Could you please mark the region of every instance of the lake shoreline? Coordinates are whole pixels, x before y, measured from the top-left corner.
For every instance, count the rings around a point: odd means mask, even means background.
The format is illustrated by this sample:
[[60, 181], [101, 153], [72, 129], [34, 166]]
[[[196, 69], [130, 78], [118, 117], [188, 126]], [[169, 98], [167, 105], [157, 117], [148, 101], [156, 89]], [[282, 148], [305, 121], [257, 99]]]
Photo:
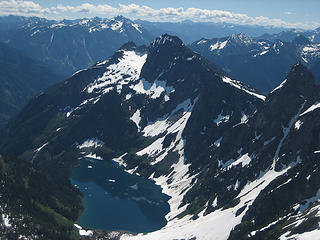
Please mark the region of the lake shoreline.
[[71, 183], [81, 191], [84, 210], [77, 220], [77, 224], [85, 229], [89, 229], [100, 235], [106, 235], [111, 232], [119, 232], [134, 235], [140, 233], [146, 233], [155, 231], [164, 227], [167, 223], [165, 216], [170, 211], [170, 207], [168, 203], [169, 196], [163, 194], [160, 186], [156, 185], [154, 181], [143, 177], [130, 174], [124, 171], [122, 167], [111, 161], [104, 161], [85, 158], [79, 160], [79, 164], [73, 168], [72, 175], [70, 179]]

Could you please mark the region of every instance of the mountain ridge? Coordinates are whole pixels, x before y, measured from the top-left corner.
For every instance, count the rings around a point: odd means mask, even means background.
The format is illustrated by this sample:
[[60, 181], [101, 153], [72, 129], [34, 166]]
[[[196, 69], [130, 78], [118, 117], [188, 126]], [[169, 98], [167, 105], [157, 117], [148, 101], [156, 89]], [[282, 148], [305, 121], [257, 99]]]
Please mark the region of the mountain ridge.
[[[318, 72], [315, 67], [318, 61], [319, 56], [319, 44], [312, 43], [302, 35], [297, 36], [292, 42], [286, 42], [279, 40], [273, 42], [266, 40], [256, 40], [242, 34], [237, 35], [221, 38], [205, 39], [201, 39], [189, 45], [192, 50], [198, 52], [209, 60], [228, 72], [231, 77], [236, 77], [241, 81], [255, 88], [264, 93], [268, 93], [279, 84], [286, 76], [292, 66], [299, 61], [303, 62], [318, 77]], [[237, 37], [238, 41], [234, 41]]]
[[58, 21], [36, 18], [31, 19], [25, 18], [26, 23], [16, 29], [5, 32], [0, 40], [7, 43], [11, 46], [21, 50], [29, 55], [55, 67], [60, 72], [66, 75], [70, 75], [81, 69], [87, 68], [111, 55], [123, 44], [129, 41], [133, 41], [139, 44], [148, 44], [154, 38], [146, 29], [130, 20], [121, 16], [110, 19], [95, 18], [89, 19], [63, 20]]
[[[219, 239], [241, 239], [250, 236], [254, 239], [288, 237], [304, 233], [308, 230], [318, 232], [317, 227], [311, 223], [316, 220], [315, 215], [308, 215], [309, 210], [318, 213], [317, 191], [320, 187], [318, 179], [320, 173], [317, 169], [317, 152], [320, 147], [319, 124], [315, 119], [319, 116], [319, 86], [315, 84], [312, 76], [300, 62], [294, 65], [285, 82], [267, 96], [260, 95], [248, 86], [231, 78], [222, 70], [185, 46], [177, 37], [163, 34], [147, 47], [137, 47], [131, 43], [123, 46], [110, 58], [78, 73], [32, 100], [20, 115], [9, 123], [4, 139], [0, 140], [0, 151], [4, 156], [13, 155], [21, 161], [31, 162], [32, 167], [48, 176], [58, 184], [66, 184], [67, 188], [74, 189], [68, 181], [71, 168], [82, 158], [90, 156], [93, 161], [113, 161], [123, 166], [125, 171], [151, 179], [163, 188], [163, 192], [172, 198], [168, 201], [171, 210], [166, 216], [168, 223], [164, 228], [151, 233], [134, 235], [126, 233], [120, 239], [205, 239], [209, 236]], [[79, 145], [90, 139], [95, 139], [101, 143], [81, 150]], [[44, 206], [54, 210], [59, 215], [66, 216], [64, 212], [50, 203]], [[289, 226], [292, 215], [297, 221], [300, 215], [302, 219], [296, 227]], [[286, 196], [292, 196], [289, 203], [278, 189], [285, 189]], [[65, 190], [65, 196], [75, 197], [69, 190]], [[282, 222], [290, 228], [282, 228]], [[59, 176], [54, 175], [58, 169]], [[308, 227], [300, 229], [299, 225]], [[66, 200], [59, 198], [62, 203]]]

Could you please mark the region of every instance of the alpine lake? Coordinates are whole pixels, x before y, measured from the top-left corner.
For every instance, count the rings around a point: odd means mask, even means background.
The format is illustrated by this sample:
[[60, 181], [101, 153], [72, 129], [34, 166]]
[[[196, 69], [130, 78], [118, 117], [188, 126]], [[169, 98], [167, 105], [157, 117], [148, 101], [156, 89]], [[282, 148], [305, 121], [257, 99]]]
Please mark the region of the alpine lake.
[[71, 183], [77, 187], [83, 195], [84, 211], [77, 222], [81, 226], [86, 229], [92, 229], [110, 231], [116, 230], [137, 233], [142, 233], [154, 231], [159, 229], [166, 225], [165, 215], [169, 212], [170, 208], [168, 203], [169, 197], [162, 193], [160, 186], [156, 185], [154, 181], [135, 175], [130, 174], [124, 171], [123, 167], [112, 161], [104, 161], [88, 158], [82, 158], [78, 166], [74, 167], [72, 172]]

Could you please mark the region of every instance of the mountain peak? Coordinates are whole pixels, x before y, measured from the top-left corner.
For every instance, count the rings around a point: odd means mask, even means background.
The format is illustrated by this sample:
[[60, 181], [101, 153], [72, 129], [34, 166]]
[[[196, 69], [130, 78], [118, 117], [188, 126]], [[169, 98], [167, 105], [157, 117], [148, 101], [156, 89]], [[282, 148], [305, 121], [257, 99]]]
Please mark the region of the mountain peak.
[[246, 44], [246, 45], [251, 43], [252, 42], [252, 38], [247, 35], [243, 33], [239, 33], [241, 34], [232, 34], [230, 38], [231, 41], [242, 44]]
[[176, 36], [174, 36], [167, 34], [162, 34], [161, 36], [156, 38], [151, 44], [152, 49], [153, 48], [156, 48], [162, 46], [182, 46], [183, 44], [182, 40]]
[[92, 20], [97, 21], [102, 21], [103, 19], [97, 16], [96, 16], [92, 18]]
[[299, 61], [299, 62], [296, 63], [292, 68], [288, 75], [289, 78], [289, 76], [294, 74], [295, 75], [299, 74], [301, 76], [306, 73], [309, 73], [308, 69], [305, 67], [303, 63]]
[[115, 17], [110, 20], [119, 21], [125, 22], [130, 21], [131, 23], [131, 20], [127, 18], [123, 17], [125, 16], [119, 15]]
[[[311, 77], [313, 81], [314, 80], [312, 76], [312, 75], [307, 68], [303, 63], [299, 61], [294, 65], [288, 75], [288, 78], [298, 77], [299, 80], [310, 80]], [[310, 78], [306, 78], [307, 75]]]
[[292, 43], [298, 45], [310, 44], [311, 43], [309, 39], [303, 35], [299, 33], [300, 34], [296, 34], [298, 35], [293, 39]]
[[309, 93], [313, 92], [315, 83], [314, 77], [312, 75], [308, 70], [301, 62], [297, 62], [292, 68], [288, 74], [286, 80], [282, 82], [279, 86], [274, 89], [271, 93], [278, 92], [276, 93], [285, 92], [289, 94], [294, 93], [298, 95], [303, 96], [309, 95]]
[[189, 58], [193, 56], [192, 51], [185, 47], [182, 41], [178, 37], [167, 34], [164, 34], [158, 37], [150, 44], [149, 49], [148, 57], [146, 62], [142, 69], [141, 74], [147, 81], [151, 82], [163, 71], [168, 68], [168, 66], [178, 59]]

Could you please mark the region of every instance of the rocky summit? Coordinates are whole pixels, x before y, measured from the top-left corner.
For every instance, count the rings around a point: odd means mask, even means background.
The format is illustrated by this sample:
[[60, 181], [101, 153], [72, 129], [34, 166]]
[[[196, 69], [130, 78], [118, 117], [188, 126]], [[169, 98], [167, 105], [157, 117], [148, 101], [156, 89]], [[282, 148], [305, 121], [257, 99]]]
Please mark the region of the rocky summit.
[[[17, 117], [11, 120], [3, 132], [0, 144], [2, 185], [15, 186], [14, 192], [1, 187], [2, 217], [6, 224], [2, 225], [1, 232], [3, 236], [48, 239], [78, 239], [78, 230], [73, 226], [82, 211], [81, 194], [69, 181], [71, 170], [83, 158], [89, 158], [93, 161], [113, 161], [122, 166], [124, 171], [143, 177], [153, 179], [169, 197], [170, 212], [166, 215], [167, 225], [159, 230], [147, 234], [113, 233], [119, 239], [222, 239], [294, 239], [307, 234], [319, 235], [319, 180], [320, 126], [317, 120], [320, 115], [320, 90], [312, 75], [302, 63], [296, 63], [281, 84], [265, 96], [249, 86], [233, 78], [218, 67], [184, 45], [178, 37], [165, 34], [155, 39], [148, 47], [138, 46], [131, 42], [124, 45], [109, 58], [75, 74], [68, 79], [34, 98]], [[215, 43], [215, 49], [222, 49], [223, 45], [242, 43], [245, 48], [253, 40], [241, 35]], [[23, 170], [15, 166], [24, 166]], [[80, 233], [87, 232], [81, 228]]]

